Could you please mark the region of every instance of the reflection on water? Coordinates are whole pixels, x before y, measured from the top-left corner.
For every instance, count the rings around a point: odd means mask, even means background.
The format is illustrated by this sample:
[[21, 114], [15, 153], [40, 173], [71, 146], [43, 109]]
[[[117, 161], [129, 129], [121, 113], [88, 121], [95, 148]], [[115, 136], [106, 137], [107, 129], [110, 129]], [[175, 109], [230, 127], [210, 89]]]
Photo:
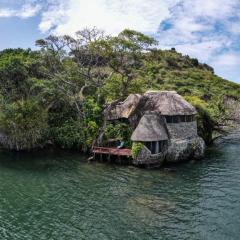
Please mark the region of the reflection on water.
[[0, 239], [14, 240], [49, 239], [59, 240], [92, 239], [179, 239], [211, 239], [226, 240], [239, 239], [240, 227], [240, 144], [236, 135], [233, 141], [229, 138], [218, 147], [210, 149], [204, 161], [175, 166], [173, 170], [147, 170], [96, 163], [92, 164], [87, 163], [86, 158], [78, 154], [62, 153], [43, 153], [28, 154], [0, 153]]

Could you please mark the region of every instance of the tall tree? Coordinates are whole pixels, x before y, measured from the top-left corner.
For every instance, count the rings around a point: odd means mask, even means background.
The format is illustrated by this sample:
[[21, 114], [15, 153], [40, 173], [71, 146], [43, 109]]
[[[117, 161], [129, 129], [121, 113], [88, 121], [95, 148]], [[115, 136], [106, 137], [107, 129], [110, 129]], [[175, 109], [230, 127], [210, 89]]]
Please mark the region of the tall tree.
[[47, 59], [46, 63], [49, 64], [51, 71], [49, 72], [50, 76], [49, 76], [55, 83], [57, 88], [70, 98], [74, 104], [79, 114], [80, 119], [84, 118], [84, 114], [82, 105], [84, 93], [87, 90], [101, 87], [104, 75], [101, 66], [104, 65], [104, 59], [95, 51], [93, 42], [105, 39], [104, 33], [96, 28], [91, 29], [84, 29], [76, 33], [74, 37], [68, 35], [57, 37], [59, 36], [50, 36], [45, 39], [36, 40], [36, 45], [41, 47], [43, 56]]
[[146, 53], [152, 50], [152, 46], [157, 44], [156, 40], [141, 33], [133, 30], [126, 29], [117, 36], [98, 41], [97, 40], [95, 44], [98, 46], [94, 49], [98, 49], [98, 53], [107, 61], [108, 66], [112, 69], [112, 73], [116, 75], [120, 78], [120, 97], [126, 97], [129, 93], [129, 88], [136, 77], [143, 64], [144, 57]]

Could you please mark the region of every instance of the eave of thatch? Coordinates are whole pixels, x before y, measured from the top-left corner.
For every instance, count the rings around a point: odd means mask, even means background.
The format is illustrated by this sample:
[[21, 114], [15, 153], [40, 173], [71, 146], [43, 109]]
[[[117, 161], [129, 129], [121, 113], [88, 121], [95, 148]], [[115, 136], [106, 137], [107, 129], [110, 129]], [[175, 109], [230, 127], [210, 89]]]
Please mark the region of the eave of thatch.
[[164, 119], [159, 114], [153, 113], [146, 113], [141, 119], [137, 127], [133, 133], [131, 137], [131, 140], [137, 142], [148, 142], [159, 141], [168, 140], [168, 136], [165, 125]]

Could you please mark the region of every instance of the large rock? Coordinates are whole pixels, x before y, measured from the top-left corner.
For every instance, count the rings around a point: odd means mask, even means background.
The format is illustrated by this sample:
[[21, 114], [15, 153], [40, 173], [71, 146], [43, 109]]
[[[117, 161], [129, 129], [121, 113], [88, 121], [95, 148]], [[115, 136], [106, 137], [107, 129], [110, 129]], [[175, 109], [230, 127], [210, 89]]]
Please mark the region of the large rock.
[[228, 118], [227, 120], [235, 122], [239, 124], [240, 124], [240, 101], [237, 99], [231, 96], [224, 96], [223, 102], [224, 106], [228, 112]]
[[204, 156], [205, 148], [205, 143], [203, 139], [199, 137], [194, 137], [196, 138], [186, 139], [176, 139], [172, 140], [167, 152], [166, 157], [166, 162], [168, 163], [172, 163], [181, 162], [192, 159], [200, 159]]

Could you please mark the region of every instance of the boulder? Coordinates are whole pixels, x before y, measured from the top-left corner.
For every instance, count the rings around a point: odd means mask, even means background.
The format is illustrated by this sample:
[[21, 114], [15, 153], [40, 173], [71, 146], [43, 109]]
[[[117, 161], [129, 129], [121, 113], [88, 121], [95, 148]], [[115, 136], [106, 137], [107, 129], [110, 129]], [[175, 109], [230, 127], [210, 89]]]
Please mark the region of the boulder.
[[194, 137], [196, 138], [184, 139], [173, 139], [171, 142], [166, 155], [166, 162], [169, 163], [175, 163], [193, 159], [200, 159], [204, 156], [205, 148], [205, 143], [203, 139], [199, 137]]

